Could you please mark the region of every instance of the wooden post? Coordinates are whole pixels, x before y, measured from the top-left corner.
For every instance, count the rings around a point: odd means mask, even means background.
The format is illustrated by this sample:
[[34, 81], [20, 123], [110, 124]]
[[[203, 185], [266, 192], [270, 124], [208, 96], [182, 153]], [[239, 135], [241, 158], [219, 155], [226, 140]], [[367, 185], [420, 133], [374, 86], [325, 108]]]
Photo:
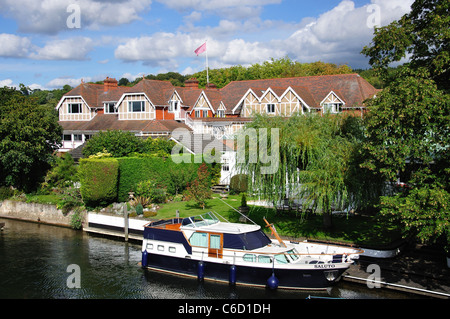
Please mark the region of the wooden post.
[[125, 240], [127, 243], [128, 239], [128, 215], [126, 203], [124, 203], [123, 208], [124, 226], [124, 230]]

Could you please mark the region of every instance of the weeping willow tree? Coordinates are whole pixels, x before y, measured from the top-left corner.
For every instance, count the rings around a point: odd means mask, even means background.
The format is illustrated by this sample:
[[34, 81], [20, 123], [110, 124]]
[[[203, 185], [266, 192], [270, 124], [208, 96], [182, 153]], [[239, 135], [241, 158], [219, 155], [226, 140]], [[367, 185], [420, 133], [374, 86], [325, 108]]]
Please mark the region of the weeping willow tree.
[[249, 175], [249, 190], [260, 195], [274, 204], [287, 201], [291, 204], [296, 199], [302, 206], [304, 210], [309, 209], [323, 215], [324, 227], [329, 229], [332, 225], [331, 214], [333, 210], [344, 210], [367, 201], [367, 194], [373, 195], [373, 192], [363, 192], [363, 184], [367, 179], [355, 178], [355, 175], [363, 175], [367, 173], [360, 170], [357, 158], [359, 142], [357, 137], [362, 135], [360, 126], [350, 125], [356, 119], [337, 115], [298, 114], [289, 118], [258, 115], [245, 128], [237, 137], [237, 167], [240, 172]]

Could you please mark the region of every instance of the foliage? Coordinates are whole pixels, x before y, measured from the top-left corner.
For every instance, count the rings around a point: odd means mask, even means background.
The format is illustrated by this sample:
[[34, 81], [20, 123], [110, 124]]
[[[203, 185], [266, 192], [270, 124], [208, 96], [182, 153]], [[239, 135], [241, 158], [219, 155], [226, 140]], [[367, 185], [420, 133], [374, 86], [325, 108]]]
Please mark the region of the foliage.
[[61, 195], [61, 199], [58, 201], [57, 208], [62, 210], [63, 214], [67, 214], [68, 213], [72, 210], [76, 208], [80, 207], [84, 205], [80, 189], [75, 187], [68, 187], [64, 189]]
[[[368, 142], [364, 145], [370, 156], [365, 163], [367, 167], [380, 173], [389, 181], [395, 181], [399, 172], [402, 176], [409, 175], [412, 169], [428, 169], [442, 171], [446, 162], [448, 163], [447, 149], [450, 145], [449, 130], [450, 98], [437, 89], [436, 84], [423, 73], [419, 73], [408, 69], [401, 70], [401, 76], [375, 98], [369, 101], [370, 112], [366, 118], [367, 128], [367, 136]], [[447, 174], [436, 176], [440, 178]]]
[[248, 188], [248, 176], [245, 174], [238, 174], [233, 176], [230, 180], [230, 191], [235, 194], [244, 193], [242, 192], [247, 192]]
[[[343, 116], [325, 114], [324, 116], [299, 114], [286, 119], [279, 117], [257, 116], [252, 123], [247, 124], [246, 129], [279, 129], [279, 141], [268, 140], [267, 149], [271, 149], [273, 145], [278, 145], [278, 149], [272, 151], [279, 152], [278, 169], [272, 174], [265, 174], [262, 169], [267, 165], [260, 160], [253, 163], [249, 160], [250, 153], [257, 151], [246, 145], [246, 160], [242, 163], [238, 163], [238, 169], [253, 177], [249, 184], [250, 190], [260, 195], [273, 203], [278, 203], [284, 199], [301, 201], [304, 210], [311, 209], [323, 214], [325, 227], [331, 227], [331, 210], [344, 210], [350, 206], [357, 207], [363, 205], [361, 201], [363, 196], [359, 195], [360, 188], [355, 185], [360, 170], [354, 154], [357, 152], [357, 138], [363, 134], [357, 129], [353, 128], [350, 120]], [[264, 143], [264, 139], [257, 137], [258, 142]], [[260, 149], [260, 144], [255, 147]]]
[[152, 180], [145, 180], [147, 181], [142, 181], [138, 183], [136, 187], [135, 196], [143, 197], [148, 199], [150, 203], [151, 202], [156, 203], [161, 203], [165, 202], [166, 198], [166, 190], [162, 188], [157, 185], [156, 181]]
[[157, 139], [150, 138], [146, 138], [142, 143], [141, 148], [141, 152], [144, 153], [151, 154], [155, 154], [160, 157], [168, 157], [171, 153], [172, 150], [176, 143], [176, 142], [162, 138], [155, 138]]
[[13, 196], [14, 196], [15, 192], [11, 187], [1, 186], [0, 187], [0, 201], [2, 201], [8, 199]]
[[[118, 199], [121, 203], [127, 201], [129, 197], [129, 192], [136, 192], [138, 184], [142, 181], [152, 180], [156, 183], [160, 181], [159, 176], [165, 172], [165, 161], [163, 158], [153, 157], [124, 157], [122, 158], [118, 158], [120, 174], [119, 173], [118, 190]], [[148, 196], [141, 194], [137, 194], [141, 196]]]
[[383, 196], [381, 202], [382, 214], [390, 217], [394, 221], [401, 223], [405, 232], [409, 235], [413, 236], [423, 243], [434, 243], [441, 240], [447, 241], [446, 251], [450, 252], [449, 242], [450, 236], [450, 193], [440, 187], [433, 185], [424, 185], [420, 187], [416, 187], [405, 193], [400, 193], [393, 196]]
[[115, 159], [81, 159], [80, 164], [79, 173], [81, 185], [81, 195], [85, 204], [88, 206], [93, 207], [109, 204], [117, 199], [117, 185], [119, 169], [119, 162]]
[[139, 215], [143, 215], [143, 205], [140, 203], [138, 203], [136, 207], [136, 214]]
[[[272, 59], [261, 64], [256, 63], [247, 68], [240, 65], [221, 69], [213, 69], [209, 70], [210, 83], [214, 83], [219, 89], [233, 81], [251, 80], [273, 78], [280, 78], [321, 75], [342, 74], [352, 73], [352, 69], [346, 65], [342, 65], [338, 66], [331, 63], [325, 63], [320, 61], [311, 63], [302, 63], [294, 61], [287, 57], [277, 59]], [[198, 80], [201, 87], [206, 86], [206, 70], [192, 75]]]
[[53, 106], [43, 105], [38, 104], [35, 99], [25, 96], [20, 92], [14, 89], [5, 87], [0, 89], [0, 184], [8, 186], [13, 186], [22, 190], [29, 191], [35, 189], [49, 167], [53, 152], [57, 149], [61, 140], [62, 129], [58, 123], [58, 118]]
[[51, 169], [47, 173], [45, 177], [44, 181], [41, 185], [42, 189], [50, 191], [55, 188], [63, 189], [65, 187], [69, 186], [74, 182], [78, 181], [77, 172], [77, 168], [72, 157], [69, 153], [65, 153], [60, 156], [55, 156]]
[[241, 196], [240, 207], [247, 207], [247, 201], [245, 193], [242, 193]]
[[[376, 30], [371, 46], [364, 48], [363, 53], [369, 57], [372, 65], [388, 84], [385, 90], [368, 102], [370, 112], [367, 118], [367, 143], [363, 144], [366, 155], [365, 167], [375, 172], [392, 185], [399, 179], [409, 186], [394, 196], [381, 198], [380, 208], [382, 213], [393, 218], [402, 225], [407, 234], [424, 243], [435, 242], [444, 238], [449, 253], [449, 241], [448, 208], [449, 188], [450, 136], [449, 132], [450, 114], [449, 78], [450, 66], [450, 32], [448, 27], [450, 20], [448, 1], [426, 0], [415, 0], [411, 12], [387, 26]], [[387, 76], [387, 69], [390, 63], [398, 61], [408, 55], [410, 61], [398, 68], [393, 77]]]
[[198, 169], [198, 177], [191, 183], [189, 183], [185, 193], [187, 200], [194, 200], [198, 206], [204, 209], [206, 205], [206, 200], [210, 198], [212, 194], [210, 187], [209, 180], [209, 174], [208, 169], [205, 163], [202, 163]]
[[[450, 30], [448, 26], [450, 25], [450, 5], [448, 1], [432, 0], [416, 0], [411, 7], [411, 12], [405, 15], [398, 20], [393, 22], [387, 26], [376, 29], [374, 37], [370, 46], [364, 47], [362, 53], [371, 58], [369, 62], [386, 80], [387, 76], [388, 67], [391, 63], [399, 61], [409, 55], [409, 60], [408, 67], [416, 70], [422, 68], [427, 69], [429, 73], [439, 88], [448, 92], [449, 88], [450, 68]], [[393, 78], [398, 78], [395, 74]]]
[[78, 230], [82, 228], [83, 214], [83, 210], [80, 208], [78, 208], [74, 210], [72, 214], [70, 224], [73, 229]]
[[[118, 158], [120, 170], [118, 189], [118, 201], [127, 201], [129, 196], [128, 192], [136, 192], [138, 184], [143, 181], [152, 180], [155, 184], [157, 189], [163, 189], [170, 195], [176, 195], [184, 191], [188, 183], [193, 181], [196, 176], [198, 168], [201, 163], [197, 163], [192, 159], [190, 163], [174, 163], [170, 158], [152, 157], [126, 157], [122, 158]], [[164, 191], [155, 191], [153, 201], [157, 201], [164, 202]], [[206, 166], [211, 172], [211, 163]]]
[[128, 132], [117, 130], [110, 130], [106, 131], [102, 131], [96, 134], [90, 139], [88, 141], [83, 149], [83, 155], [88, 157], [97, 153], [108, 152], [114, 157], [119, 157], [126, 156], [134, 152], [140, 152], [141, 140], [137, 137], [132, 132]]

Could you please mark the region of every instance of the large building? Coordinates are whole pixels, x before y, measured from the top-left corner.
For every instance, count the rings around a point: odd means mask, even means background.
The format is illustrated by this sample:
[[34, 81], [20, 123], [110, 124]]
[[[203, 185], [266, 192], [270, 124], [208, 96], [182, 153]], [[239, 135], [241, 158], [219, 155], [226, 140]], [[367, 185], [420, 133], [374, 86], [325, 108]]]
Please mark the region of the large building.
[[[59, 121], [64, 131], [61, 152], [71, 151], [79, 147], [95, 133], [106, 130], [120, 130], [134, 132], [137, 136], [148, 137], [165, 136], [171, 138], [174, 131], [182, 128], [193, 135], [210, 136], [226, 145], [225, 141], [232, 138], [256, 114], [280, 115], [288, 117], [295, 113], [320, 112], [329, 112], [333, 113], [348, 112], [360, 116], [365, 112], [364, 101], [376, 94], [377, 90], [357, 74], [334, 75], [243, 81], [234, 81], [220, 89], [211, 84], [201, 89], [197, 80], [193, 79], [186, 81], [185, 87], [174, 87], [170, 82], [144, 79], [132, 87], [118, 86], [117, 80], [107, 77], [102, 84], [82, 83], [62, 97], [56, 108], [59, 113]], [[230, 159], [224, 157], [225, 169]], [[224, 152], [231, 150], [224, 146]], [[229, 171], [222, 175], [232, 175]], [[227, 183], [228, 177], [222, 181]]]

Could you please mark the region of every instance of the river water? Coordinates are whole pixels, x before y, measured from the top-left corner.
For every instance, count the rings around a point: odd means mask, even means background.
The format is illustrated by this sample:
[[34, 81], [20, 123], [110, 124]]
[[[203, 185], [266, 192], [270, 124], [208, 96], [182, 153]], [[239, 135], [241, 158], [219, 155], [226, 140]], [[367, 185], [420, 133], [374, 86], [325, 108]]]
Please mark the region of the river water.
[[238, 286], [234, 287], [224, 284], [209, 282], [198, 282], [197, 280], [154, 272], [141, 269], [138, 264], [141, 258], [140, 245], [136, 243], [89, 235], [83, 232], [65, 228], [7, 219], [0, 219], [6, 226], [0, 233], [0, 299], [173, 299], [304, 299], [310, 295], [317, 297], [355, 299], [409, 299], [415, 296], [379, 289], [369, 289], [363, 285], [341, 282], [327, 291], [318, 292], [312, 291], [293, 291], [261, 289]]

